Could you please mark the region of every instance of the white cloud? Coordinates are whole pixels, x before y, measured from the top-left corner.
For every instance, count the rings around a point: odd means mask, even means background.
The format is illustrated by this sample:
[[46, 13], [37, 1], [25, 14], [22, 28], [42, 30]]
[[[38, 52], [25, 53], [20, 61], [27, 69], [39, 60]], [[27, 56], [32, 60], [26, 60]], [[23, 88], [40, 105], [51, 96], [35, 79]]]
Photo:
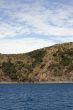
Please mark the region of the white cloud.
[[19, 26], [15, 25], [15, 26], [7, 23], [1, 22], [0, 23], [0, 38], [6, 38], [10, 37], [8, 38], [15, 37], [17, 35], [25, 33], [26, 34], [27, 34], [31, 33], [29, 28], [26, 27], [25, 29], [24, 26]]
[[10, 36], [10, 37], [15, 34], [15, 32], [14, 28], [13, 28], [9, 25], [5, 23], [0, 22], [0, 38], [6, 37]]
[[[26, 0], [16, 0], [11, 1], [7, 0], [8, 1], [2, 0], [0, 0], [0, 19], [0, 38], [10, 38], [13, 37], [13, 38], [17, 37], [17, 40], [12, 40], [14, 39], [8, 40], [2, 40], [0, 39], [0, 52], [3, 53], [19, 53], [31, 51], [35, 49], [45, 47], [43, 46], [48, 46], [54, 44], [57, 40], [57, 38], [60, 38], [59, 41], [68, 41], [69, 36], [73, 36], [73, 7], [67, 6], [61, 6], [63, 5], [58, 6], [58, 8], [51, 9], [51, 7], [49, 4], [48, 7], [45, 7], [44, 4], [44, 0], [37, 0], [38, 2], [27, 4], [29, 3], [21, 2]], [[32, 36], [38, 33], [38, 39], [37, 36], [34, 36], [34, 38], [27, 38], [21, 39], [21, 38], [18, 40], [19, 35], [21, 37], [22, 34], [27, 37], [30, 37], [30, 34], [32, 34]], [[49, 36], [52, 35], [54, 36], [56, 40], [45, 40], [44, 41], [45, 35], [48, 35], [48, 38], [49, 39], [51, 38]], [[39, 35], [44, 36], [44, 38], [40, 39], [40, 37]], [[66, 36], [67, 40], [63, 39], [63, 40], [60, 39], [64, 37], [65, 38]]]
[[44, 47], [49, 46], [54, 44], [54, 42], [40, 39], [28, 38], [24, 38], [26, 39], [12, 40], [8, 39], [10, 40], [0, 40], [0, 53], [5, 53], [6, 55], [6, 53], [10, 54], [15, 53], [24, 53], [35, 50], [36, 49], [38, 49]]
[[[29, 33], [29, 35], [32, 31], [32, 33], [36, 33], [44, 35], [48, 35], [49, 37], [49, 35], [60, 36], [73, 36], [73, 13], [72, 15], [73, 11], [72, 12], [73, 8], [69, 6], [65, 6], [65, 5], [61, 7], [58, 7], [58, 10], [57, 8], [53, 10], [49, 8], [46, 8], [43, 4], [42, 0], [35, 2], [34, 2], [31, 4], [28, 3], [28, 4], [24, 2], [25, 3], [15, 0], [17, 1], [10, 1], [6, 2], [5, 0], [1, 0], [0, 3], [1, 3], [0, 5], [2, 6], [0, 6], [3, 10], [6, 16], [10, 17], [9, 18], [7, 21], [8, 21], [8, 23], [2, 20], [0, 23], [0, 38], [9, 37], [13, 37], [19, 34], [25, 33]], [[72, 28], [70, 27], [68, 26], [72, 26]], [[9, 20], [10, 19], [10, 22]], [[14, 25], [11, 25], [12, 24]]]
[[[20, 23], [22, 27], [24, 27], [24, 31], [26, 28], [25, 26], [22, 25], [26, 25], [23, 23], [27, 23], [26, 24], [29, 30], [29, 25], [31, 25], [32, 32], [37, 33], [44, 35], [48, 35], [61, 36], [73, 36], [73, 27], [69, 27], [69, 26], [73, 26], [73, 21], [72, 23], [73, 18], [72, 11], [73, 8], [71, 6], [71, 10], [69, 6], [67, 10], [67, 7], [57, 10], [53, 10], [42, 8], [44, 7], [40, 5], [40, 9], [39, 6], [38, 6], [37, 10], [36, 7], [37, 5], [30, 7], [29, 7], [26, 5], [22, 5], [21, 11], [20, 9], [18, 13], [18, 11], [15, 11], [9, 12], [9, 16], [17, 22], [15, 22], [16, 26], [18, 22], [18, 24]], [[26, 8], [27, 10], [26, 12], [24, 7], [23, 9], [23, 6], [26, 6], [28, 7]], [[19, 32], [20, 34], [20, 31]], [[25, 31], [24, 32], [25, 34]]]
[[[50, 23], [45, 21], [45, 19], [44, 15], [43, 15], [39, 13], [38, 14], [37, 16], [36, 13], [33, 13], [29, 12], [24, 14], [22, 13], [20, 13], [16, 14], [17, 21], [20, 22], [25, 22], [29, 25], [32, 25], [31, 29], [32, 28], [33, 29], [34, 27], [35, 31], [33, 32], [38, 33], [46, 35], [50, 35], [61, 36], [72, 36], [73, 34], [73, 28], [65, 27], [64, 26], [63, 20], [61, 20], [62, 22], [61, 21], [62, 25], [61, 27], [58, 26], [50, 25]], [[55, 23], [55, 18], [52, 19], [51, 17], [50, 20], [51, 18], [53, 23], [54, 21]], [[57, 19], [58, 19], [56, 16], [56, 21], [57, 23]], [[49, 17], [51, 15], [50, 13]], [[49, 18], [46, 19], [48, 20]], [[59, 22], [60, 24], [60, 21]]]
[[[0, 38], [9, 37], [14, 37], [16, 35], [24, 33], [25, 35], [25, 33], [29, 33], [30, 35], [32, 29], [32, 32], [37, 33], [44, 35], [48, 35], [63, 36], [72, 36], [73, 34], [73, 28], [71, 28], [67, 27], [67, 28], [63, 26], [61, 27], [50, 25], [49, 21], [48, 24], [45, 20], [44, 16], [39, 14], [40, 15], [37, 15], [33, 13], [29, 12], [30, 13], [24, 13], [26, 14], [20, 13], [19, 13], [13, 16], [18, 19], [17, 20], [18, 23], [21, 22], [23, 23], [18, 26], [17, 25], [16, 23], [15, 26], [10, 25], [12, 24], [3, 23], [5, 22], [0, 22]], [[72, 23], [73, 18], [71, 21], [67, 21], [71, 23]], [[29, 25], [27, 26], [25, 26], [24, 22], [25, 24], [26, 21], [26, 25]], [[30, 24], [31, 26], [30, 28], [29, 26]], [[54, 20], [56, 19], [52, 20], [55, 22]]]

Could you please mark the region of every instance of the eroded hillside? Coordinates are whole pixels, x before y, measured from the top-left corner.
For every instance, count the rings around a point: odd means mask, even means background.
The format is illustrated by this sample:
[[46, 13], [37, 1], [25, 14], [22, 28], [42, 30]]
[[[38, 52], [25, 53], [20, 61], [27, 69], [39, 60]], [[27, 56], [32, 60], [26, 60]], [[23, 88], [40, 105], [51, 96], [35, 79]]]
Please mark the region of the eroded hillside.
[[7, 82], [15, 82], [13, 81], [20, 82], [33, 82], [50, 81], [73, 81], [73, 43], [71, 42], [69, 43], [59, 44], [49, 47], [33, 51], [34, 52], [30, 52], [25, 54], [18, 54], [8, 55], [0, 54], [0, 82], [4, 81]]

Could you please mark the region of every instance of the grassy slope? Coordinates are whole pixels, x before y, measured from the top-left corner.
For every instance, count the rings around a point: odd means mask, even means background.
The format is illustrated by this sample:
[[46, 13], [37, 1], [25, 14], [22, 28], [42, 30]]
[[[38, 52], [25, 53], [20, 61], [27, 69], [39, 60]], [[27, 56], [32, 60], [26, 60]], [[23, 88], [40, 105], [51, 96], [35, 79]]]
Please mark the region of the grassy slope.
[[73, 43], [69, 42], [71, 43], [68, 43], [60, 44], [45, 48], [33, 51], [34, 52], [30, 52], [25, 54], [9, 55], [0, 54], [0, 79], [1, 83], [3, 81], [11, 82], [9, 81], [14, 81], [25, 82], [29, 81], [30, 82], [47, 81], [72, 81], [73, 79]]

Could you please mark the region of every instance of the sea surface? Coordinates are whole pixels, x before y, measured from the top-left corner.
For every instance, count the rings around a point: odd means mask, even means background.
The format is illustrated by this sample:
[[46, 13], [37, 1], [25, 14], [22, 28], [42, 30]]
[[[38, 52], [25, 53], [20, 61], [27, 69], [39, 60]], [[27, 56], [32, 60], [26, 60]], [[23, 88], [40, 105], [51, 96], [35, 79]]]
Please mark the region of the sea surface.
[[53, 83], [55, 84], [0, 84], [0, 110], [73, 110], [73, 84], [69, 83], [63, 84], [59, 84]]

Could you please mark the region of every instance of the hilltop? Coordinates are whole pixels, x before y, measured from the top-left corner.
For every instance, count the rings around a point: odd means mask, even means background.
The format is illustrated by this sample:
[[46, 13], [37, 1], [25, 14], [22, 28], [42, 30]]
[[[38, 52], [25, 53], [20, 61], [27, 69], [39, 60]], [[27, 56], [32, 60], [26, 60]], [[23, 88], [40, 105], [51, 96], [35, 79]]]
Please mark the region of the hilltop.
[[4, 54], [0, 54], [0, 82], [40, 82], [57, 81], [73, 81], [73, 43], [71, 42], [68, 43], [58, 44], [48, 47], [36, 50], [35, 51], [24, 54], [14, 54], [10, 55]]

